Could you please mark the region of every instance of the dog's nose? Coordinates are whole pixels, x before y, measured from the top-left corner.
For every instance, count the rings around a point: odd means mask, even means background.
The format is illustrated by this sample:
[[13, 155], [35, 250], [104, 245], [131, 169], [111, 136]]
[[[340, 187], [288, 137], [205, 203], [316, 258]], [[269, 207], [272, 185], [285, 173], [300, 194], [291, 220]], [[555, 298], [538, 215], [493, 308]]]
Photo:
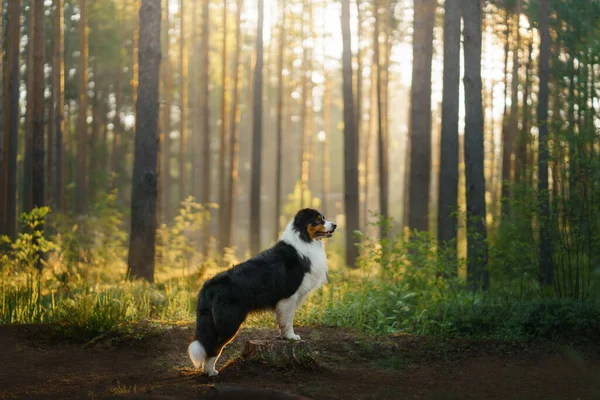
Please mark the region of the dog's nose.
[[332, 228], [334, 231], [337, 227], [337, 224], [333, 223], [332, 224]]

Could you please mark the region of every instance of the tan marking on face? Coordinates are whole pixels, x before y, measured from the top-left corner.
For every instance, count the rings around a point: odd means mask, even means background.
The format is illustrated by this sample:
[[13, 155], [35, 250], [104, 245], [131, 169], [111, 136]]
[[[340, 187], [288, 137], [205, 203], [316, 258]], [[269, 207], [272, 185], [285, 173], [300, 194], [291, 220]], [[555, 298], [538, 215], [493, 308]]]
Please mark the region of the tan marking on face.
[[311, 224], [307, 227], [308, 234], [311, 239], [315, 239], [315, 238], [319, 232], [324, 233], [326, 232], [324, 224], [323, 225], [322, 223], [315, 226]]

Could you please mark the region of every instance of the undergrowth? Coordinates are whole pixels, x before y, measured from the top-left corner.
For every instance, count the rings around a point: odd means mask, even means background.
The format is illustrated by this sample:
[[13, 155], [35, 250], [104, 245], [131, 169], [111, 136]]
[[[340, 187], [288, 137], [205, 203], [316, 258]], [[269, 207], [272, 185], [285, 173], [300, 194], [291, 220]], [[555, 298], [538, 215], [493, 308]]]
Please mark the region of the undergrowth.
[[[22, 234], [13, 243], [3, 238], [0, 260], [0, 323], [50, 323], [66, 340], [91, 341], [120, 332], [131, 334], [131, 327], [144, 321], [152, 324], [191, 323], [195, 317], [196, 294], [204, 280], [237, 260], [232, 250], [223, 258], [205, 258], [196, 251], [195, 234], [208, 219], [206, 209], [189, 199], [184, 202], [181, 213], [172, 227], [161, 227], [155, 284], [126, 280], [126, 236], [121, 225], [123, 218], [112, 205], [110, 195], [92, 216], [74, 219], [61, 215], [48, 216], [48, 208], [23, 216], [24, 223], [35, 225], [43, 220], [57, 233], [37, 236]], [[330, 267], [329, 282], [310, 296], [305, 306], [297, 312], [295, 323], [299, 325], [323, 325], [338, 326], [371, 333], [400, 333], [457, 337], [579, 343], [600, 339], [600, 304], [592, 292], [582, 301], [548, 294], [539, 288], [528, 265], [512, 271], [510, 279], [504, 277], [507, 273], [503, 266], [508, 258], [501, 253], [502, 248], [494, 248], [490, 271], [494, 284], [489, 292], [467, 289], [464, 277], [456, 273], [464, 260], [457, 260], [456, 254], [439, 254], [433, 239], [423, 234], [406, 241], [404, 232], [394, 235], [390, 233], [382, 240], [362, 240], [359, 268], [352, 270], [342, 267], [340, 252], [335, 245], [327, 248]], [[246, 324], [252, 326], [275, 326], [271, 312], [249, 316]]]

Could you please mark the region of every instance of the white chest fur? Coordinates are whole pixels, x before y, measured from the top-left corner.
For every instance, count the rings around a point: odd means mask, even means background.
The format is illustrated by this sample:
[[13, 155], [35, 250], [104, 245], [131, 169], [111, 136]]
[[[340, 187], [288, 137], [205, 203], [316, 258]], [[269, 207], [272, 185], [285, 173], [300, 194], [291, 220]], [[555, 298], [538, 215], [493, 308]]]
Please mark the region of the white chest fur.
[[309, 260], [311, 265], [310, 272], [306, 274], [297, 292], [302, 297], [315, 289], [319, 288], [322, 284], [326, 282], [328, 268], [326, 254], [324, 248], [324, 243], [320, 240], [314, 240], [308, 243], [299, 238], [298, 233], [294, 231], [292, 222], [290, 222], [283, 234], [281, 240], [293, 246], [298, 252]]

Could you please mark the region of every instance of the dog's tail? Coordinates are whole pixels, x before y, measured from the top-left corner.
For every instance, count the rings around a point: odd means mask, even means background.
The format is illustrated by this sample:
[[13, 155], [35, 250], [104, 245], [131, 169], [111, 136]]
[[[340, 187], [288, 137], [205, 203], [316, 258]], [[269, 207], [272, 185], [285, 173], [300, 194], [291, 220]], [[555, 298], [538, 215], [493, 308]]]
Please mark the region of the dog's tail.
[[203, 290], [199, 295], [198, 301], [195, 333], [194, 340], [188, 347], [188, 354], [192, 362], [196, 368], [202, 368], [206, 359], [215, 355], [216, 337], [216, 329], [213, 318], [212, 311], [212, 295], [207, 291]]
[[199, 369], [202, 368], [204, 363], [206, 359], [206, 352], [202, 344], [197, 340], [195, 340], [189, 345], [188, 350], [188, 354], [195, 368]]

